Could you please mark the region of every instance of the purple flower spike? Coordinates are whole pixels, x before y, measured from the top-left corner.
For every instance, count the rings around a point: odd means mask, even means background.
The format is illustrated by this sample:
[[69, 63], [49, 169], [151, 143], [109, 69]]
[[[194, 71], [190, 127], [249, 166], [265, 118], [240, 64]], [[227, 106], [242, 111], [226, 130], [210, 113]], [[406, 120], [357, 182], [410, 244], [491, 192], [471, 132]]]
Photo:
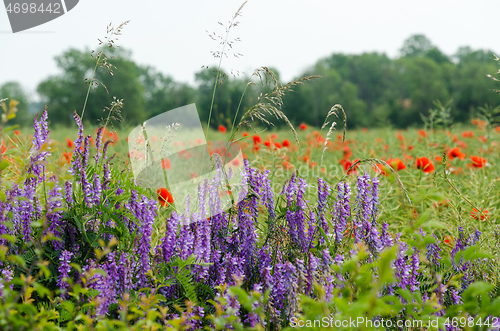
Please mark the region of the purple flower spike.
[[[59, 273], [57, 284], [61, 291], [65, 291], [68, 287], [68, 283], [62, 278], [69, 278], [69, 273], [71, 270], [71, 268], [69, 264], [72, 256], [74, 254], [66, 250], [63, 250], [59, 258], [60, 262], [60, 265], [58, 269]], [[66, 293], [64, 293], [62, 297], [66, 297]]]

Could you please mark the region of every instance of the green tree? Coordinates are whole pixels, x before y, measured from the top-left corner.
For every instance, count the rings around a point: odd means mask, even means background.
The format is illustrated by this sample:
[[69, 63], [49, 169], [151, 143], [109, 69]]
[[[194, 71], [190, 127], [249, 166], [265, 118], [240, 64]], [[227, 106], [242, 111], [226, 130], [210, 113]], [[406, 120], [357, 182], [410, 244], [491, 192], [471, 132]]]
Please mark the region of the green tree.
[[145, 100], [145, 109], [148, 118], [152, 117], [167, 111], [195, 102], [196, 96], [196, 90], [187, 84], [176, 83], [171, 77], [165, 75], [154, 68], [149, 66], [139, 68], [140, 76], [139, 81], [144, 87], [145, 92], [144, 96]]
[[423, 56], [433, 48], [433, 46], [431, 42], [428, 38], [421, 34], [417, 34], [411, 36], [405, 40], [401, 49], [400, 50], [401, 57], [414, 57]]
[[495, 59], [494, 52], [490, 50], [479, 50], [473, 51], [469, 46], [465, 46], [459, 48], [453, 57], [458, 60], [459, 64], [472, 63], [491, 63]]
[[[229, 128], [232, 123], [239, 105], [240, 109], [238, 115], [238, 120], [244, 112], [257, 102], [257, 92], [260, 87], [251, 86], [247, 90], [241, 101], [241, 99], [249, 78], [248, 76], [238, 77], [233, 77], [222, 72], [222, 79], [220, 80], [216, 90], [213, 107], [211, 121], [210, 125], [214, 126], [222, 124]], [[196, 73], [197, 91], [196, 103], [198, 111], [203, 122], [207, 121], [211, 105], [216, 75], [216, 71], [212, 68], [205, 68]]]
[[[146, 118], [144, 110], [145, 103], [144, 96], [144, 87], [139, 80], [141, 72], [140, 68], [131, 60], [129, 52], [120, 49], [110, 52], [116, 57], [108, 61], [115, 67], [112, 75], [101, 68], [96, 69], [95, 78], [102, 86], [92, 89], [87, 102], [84, 120], [97, 123], [99, 119], [107, 116], [103, 111], [105, 107], [109, 106], [114, 96], [118, 99], [124, 99], [124, 106], [122, 113], [124, 120], [136, 125]], [[60, 75], [50, 77], [39, 84], [37, 90], [44, 100], [49, 106], [48, 110], [51, 118], [66, 124], [72, 122], [72, 114], [75, 109], [80, 115], [87, 92], [87, 86], [84, 81], [90, 78], [95, 66], [94, 60], [87, 51], [82, 51], [75, 49], [70, 49], [55, 58], [57, 65], [64, 72]]]

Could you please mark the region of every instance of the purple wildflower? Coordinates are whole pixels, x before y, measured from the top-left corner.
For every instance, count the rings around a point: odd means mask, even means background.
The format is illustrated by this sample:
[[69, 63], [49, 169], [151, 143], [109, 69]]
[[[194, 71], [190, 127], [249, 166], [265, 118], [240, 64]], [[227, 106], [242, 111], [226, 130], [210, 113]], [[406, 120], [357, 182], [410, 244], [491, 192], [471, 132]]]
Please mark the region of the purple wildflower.
[[97, 131], [95, 143], [96, 151], [95, 159], [96, 163], [99, 163], [100, 159], [102, 156], [101, 150], [102, 142], [102, 136], [104, 127], [100, 126]]
[[139, 287], [143, 287], [147, 286], [147, 281], [146, 274], [150, 268], [150, 259], [149, 255], [151, 248], [151, 238], [152, 230], [154, 219], [156, 215], [156, 201], [147, 199], [144, 195], [140, 202], [141, 208], [141, 212], [135, 215], [140, 221], [140, 231], [141, 235], [139, 239], [139, 248], [138, 246], [139, 262], [138, 266], [139, 270]]
[[82, 156], [81, 166], [80, 171], [80, 180], [82, 188], [84, 193], [84, 197], [87, 207], [92, 207], [93, 204], [92, 197], [93, 196], [92, 187], [87, 177], [87, 171], [89, 152], [90, 135], [85, 137], [84, 144], [84, 150]]
[[409, 280], [411, 269], [410, 271], [410, 266], [408, 266], [406, 262], [406, 258], [405, 254], [408, 248], [406, 243], [399, 240], [400, 236], [398, 235], [397, 239], [398, 245], [398, 252], [396, 258], [394, 262], [395, 272], [396, 279], [399, 281], [398, 286], [405, 289], [410, 285], [410, 278]]
[[379, 178], [377, 177], [373, 177], [372, 180], [372, 190], [371, 194], [372, 198], [371, 203], [372, 216], [372, 220], [371, 221], [372, 225], [376, 225], [377, 223], [376, 222], [378, 214], [378, 205], [380, 204], [378, 196], [379, 192]]
[[69, 278], [69, 273], [71, 270], [71, 268], [69, 264], [72, 256], [74, 254], [66, 250], [63, 250], [59, 258], [60, 262], [60, 264], [58, 268], [59, 275], [57, 283], [58, 288], [63, 292], [63, 297], [67, 297], [66, 296], [65, 292], [68, 287], [67, 281], [63, 279], [65, 278]]
[[[3, 291], [5, 287], [5, 283], [8, 283], [12, 281], [14, 277], [14, 273], [10, 267], [8, 266], [3, 266], [2, 275], [2, 276], [0, 279], [0, 298], [3, 298]], [[10, 288], [11, 291], [13, 289], [13, 285], [11, 283]]]
[[338, 191], [337, 201], [335, 205], [335, 213], [336, 217], [335, 228], [336, 240], [338, 244], [343, 240], [343, 235], [347, 228], [347, 221], [350, 216], [351, 211], [349, 201], [351, 193], [350, 187], [347, 182], [342, 182], [337, 185]]
[[419, 274], [418, 270], [419, 268], [419, 254], [418, 250], [414, 249], [414, 254], [412, 255], [411, 264], [411, 276], [409, 279], [409, 286], [411, 291], [414, 292], [418, 290], [419, 289], [418, 285], [421, 284], [417, 281], [417, 277]]
[[165, 236], [163, 238], [161, 246], [162, 252], [163, 262], [169, 262], [174, 253], [176, 243], [176, 239], [177, 231], [179, 223], [179, 218], [176, 212], [172, 212], [170, 219], [167, 222], [167, 228]]
[[[325, 216], [325, 210], [328, 197], [330, 193], [330, 187], [322, 178], [318, 178], [318, 207], [319, 225], [328, 236], [329, 232], [329, 228], [328, 223]], [[324, 239], [321, 235], [319, 240], [320, 244], [324, 244]]]
[[393, 244], [393, 239], [389, 233], [388, 232], [388, 224], [385, 222], [383, 222], [382, 227], [382, 232], [380, 236], [380, 240], [383, 248], [390, 247], [392, 247], [394, 243]]
[[71, 182], [70, 181], [66, 181], [64, 186], [65, 188], [64, 198], [68, 206], [72, 206], [74, 204], [73, 195], [73, 186]]
[[275, 219], [276, 215], [274, 208], [274, 194], [271, 186], [271, 182], [269, 178], [268, 178], [270, 170], [266, 170], [261, 176], [262, 186], [261, 198], [267, 209], [269, 214], [269, 219], [270, 217], [271, 221]]
[[[441, 250], [441, 249], [437, 244], [433, 243], [426, 245], [427, 252], [426, 250], [426, 256], [429, 261], [430, 262], [435, 265], [440, 266], [440, 262], [439, 261], [441, 258], [439, 254]], [[434, 237], [437, 241], [437, 238], [433, 232]]]
[[74, 158], [70, 166], [69, 170], [72, 175], [76, 175], [78, 169], [79, 172], [81, 168], [81, 154], [80, 149], [84, 140], [83, 131], [83, 124], [80, 117], [79, 116], [75, 111], [73, 116], [78, 127], [78, 134], [77, 138], [74, 142], [74, 149], [73, 153], [75, 157]]
[[[49, 190], [48, 195], [48, 199], [46, 207], [47, 212], [46, 215], [48, 222], [49, 230], [56, 238], [63, 239], [61, 236], [64, 230], [64, 223], [62, 219], [62, 198], [61, 189], [56, 180], [57, 180], [55, 176], [53, 176], [49, 179], [53, 184], [53, 188]], [[63, 242], [58, 240], [53, 241], [53, 245], [56, 250], [59, 250], [63, 248]]]

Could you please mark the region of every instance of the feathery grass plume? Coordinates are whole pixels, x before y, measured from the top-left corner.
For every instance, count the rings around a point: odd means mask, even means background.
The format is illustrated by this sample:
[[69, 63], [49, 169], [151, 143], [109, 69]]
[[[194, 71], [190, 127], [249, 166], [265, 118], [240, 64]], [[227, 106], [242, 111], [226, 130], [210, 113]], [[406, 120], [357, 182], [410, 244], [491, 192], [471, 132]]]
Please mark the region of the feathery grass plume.
[[447, 162], [448, 160], [447, 153], [445, 152], [442, 157], [442, 164], [443, 170], [442, 175], [439, 176], [446, 181], [452, 188], [455, 193], [462, 199], [468, 203], [472, 208], [478, 211], [479, 211], [477, 216], [485, 216], [484, 221], [490, 225], [492, 224], [487, 216], [484, 212], [484, 208], [481, 208], [471, 201], [471, 200], [461, 193], [453, 182], [453, 180], [449, 178], [449, 174]]
[[[236, 19], [242, 15], [242, 10], [247, 2], [246, 0], [238, 9], [229, 22], [227, 26], [226, 26], [220, 22], [217, 23], [225, 28], [225, 35], [216, 35], [214, 31], [211, 35], [207, 30], [207, 32], [210, 38], [216, 41], [219, 41], [222, 46], [220, 51], [211, 51], [212, 56], [219, 59], [214, 86], [207, 124], [207, 128], [206, 139], [208, 141], [209, 128], [215, 99], [215, 95], [217, 87], [221, 85], [228, 76], [222, 72], [221, 69], [222, 60], [225, 55], [227, 59], [229, 51], [233, 48], [234, 43], [241, 40], [237, 38], [233, 40], [229, 40], [229, 34], [232, 28], [236, 27], [240, 23]], [[235, 54], [235, 58], [243, 55], [239, 53]], [[208, 66], [202, 66], [202, 68], [207, 67], [208, 69]], [[226, 46], [230, 47], [228, 52], [228, 50]]]
[[110, 123], [113, 130], [113, 120], [119, 122], [123, 120], [121, 113], [121, 112], [123, 108], [123, 99], [118, 99], [114, 96], [113, 95], [113, 100], [110, 105], [111, 106], [104, 107], [103, 112], [108, 112], [108, 115], [105, 121], [103, 118], [99, 119], [100, 122], [104, 122], [103, 127], [104, 128], [106, 128]]
[[[339, 110], [342, 114], [343, 122], [343, 137], [342, 142], [345, 142], [346, 132], [347, 121], [347, 117], [345, 112], [343, 108], [340, 104], [335, 104], [330, 110], [327, 115], [325, 119], [324, 123], [321, 128], [320, 132], [329, 124], [328, 119], [331, 115], [335, 115], [338, 119], [339, 117], [339, 113], [338, 115]], [[323, 160], [324, 154], [327, 148], [328, 141], [331, 139], [330, 137], [333, 132], [336, 128], [336, 122], [332, 121], [324, 143], [324, 147], [321, 156], [320, 167], [323, 163]], [[318, 134], [318, 140], [319, 138], [320, 134], [319, 136]]]
[[[270, 92], [263, 94], [261, 93], [258, 98], [257, 103], [245, 112], [233, 132], [236, 133], [242, 125], [248, 126], [255, 130], [252, 126], [253, 121], [258, 120], [269, 125], [274, 125], [266, 117], [266, 115], [270, 115], [279, 120], [283, 120], [291, 130], [297, 143], [299, 143], [296, 131], [289, 119], [281, 110], [283, 103], [283, 96], [295, 86], [315, 78], [319, 78], [321, 76], [308, 76], [290, 82], [284, 85], [280, 83], [275, 73], [271, 71], [268, 67], [261, 67], [254, 72], [252, 76], [257, 76], [263, 83], [265, 78], [267, 84], [271, 82], [272, 89]], [[249, 85], [257, 85], [253, 82], [249, 82]]]
[[[489, 74], [487, 76], [493, 80], [499, 82], [500, 82], [500, 79], [498, 79]], [[498, 62], [500, 65], [500, 57], [499, 57], [495, 55], [494, 54], [495, 58], [494, 60]], [[494, 89], [494, 91], [500, 93], [500, 90]], [[496, 74], [500, 74], [500, 69], [499, 69]]]
[[103, 86], [105, 90], [109, 93], [107, 87], [101, 82], [95, 78], [95, 74], [98, 67], [102, 67], [107, 73], [113, 76], [113, 72], [114, 66], [108, 62], [108, 58], [109, 59], [115, 58], [111, 55], [107, 56], [109, 55], [105, 52], [105, 47], [107, 47], [111, 50], [119, 47], [114, 43], [118, 40], [117, 36], [120, 36], [122, 31], [123, 27], [131, 21], [125, 21], [116, 28], [112, 27], [111, 22], [107, 27], [107, 32], [105, 37], [103, 39], [105, 40], [98, 39], [100, 48], [102, 45], [102, 49], [98, 52], [94, 50], [91, 51], [91, 56], [96, 62], [91, 78], [86, 78], [84, 83], [89, 85], [83, 107], [82, 112], [81, 119], [83, 120], [85, 110], [91, 87], [93, 87], [95, 91], [99, 85]]

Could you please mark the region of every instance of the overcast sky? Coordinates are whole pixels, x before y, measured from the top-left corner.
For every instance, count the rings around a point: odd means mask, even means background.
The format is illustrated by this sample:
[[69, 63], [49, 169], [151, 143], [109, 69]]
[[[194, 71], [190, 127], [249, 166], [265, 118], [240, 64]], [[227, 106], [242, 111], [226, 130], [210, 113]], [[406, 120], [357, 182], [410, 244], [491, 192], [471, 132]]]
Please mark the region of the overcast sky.
[[[404, 40], [412, 34], [424, 34], [447, 55], [454, 54], [459, 47], [467, 45], [475, 49], [500, 50], [499, 0], [342, 0], [249, 0], [243, 10], [243, 16], [239, 18], [240, 25], [230, 32], [230, 39], [239, 37], [242, 41], [235, 45], [235, 51], [244, 54], [241, 58], [223, 62], [223, 68], [242, 71], [249, 74], [259, 66], [271, 66], [277, 68], [283, 81], [291, 80], [320, 58], [339, 52], [345, 53], [384, 52], [391, 57], [396, 57]], [[219, 50], [218, 44], [209, 38], [206, 31], [224, 33], [223, 28], [217, 22], [227, 23], [243, 1], [230, 0], [153, 1], [147, 0], [80, 0], [79, 4], [65, 15], [45, 24], [20, 33], [12, 34], [5, 7], [0, 8], [0, 85], [8, 81], [18, 81], [37, 99], [35, 92], [37, 84], [48, 76], [59, 73], [53, 57], [71, 47], [92, 49], [97, 46], [97, 39], [105, 36], [107, 24], [119, 25], [122, 21], [131, 20], [117, 43], [132, 52], [133, 60], [142, 65], [151, 65], [178, 81], [194, 83], [194, 73], [200, 70], [201, 66], [216, 64], [209, 51]]]

